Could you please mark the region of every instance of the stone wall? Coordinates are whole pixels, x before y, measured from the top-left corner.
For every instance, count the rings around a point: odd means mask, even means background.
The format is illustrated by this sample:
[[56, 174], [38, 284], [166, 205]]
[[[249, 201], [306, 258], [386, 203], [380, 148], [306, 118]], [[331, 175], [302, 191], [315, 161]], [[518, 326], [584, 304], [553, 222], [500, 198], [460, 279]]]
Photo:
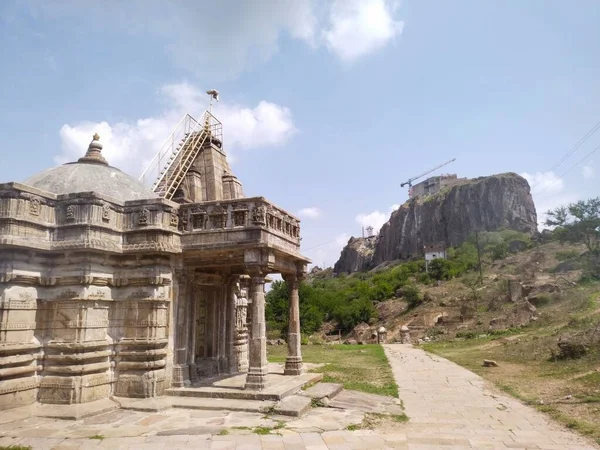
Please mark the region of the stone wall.
[[0, 337], [0, 410], [32, 403], [68, 404], [88, 402], [112, 396], [147, 397], [161, 394], [169, 383], [172, 348], [169, 344], [169, 323], [175, 258], [180, 249], [177, 214], [169, 203], [161, 200], [120, 203], [91, 194], [54, 196], [22, 185], [0, 185]]

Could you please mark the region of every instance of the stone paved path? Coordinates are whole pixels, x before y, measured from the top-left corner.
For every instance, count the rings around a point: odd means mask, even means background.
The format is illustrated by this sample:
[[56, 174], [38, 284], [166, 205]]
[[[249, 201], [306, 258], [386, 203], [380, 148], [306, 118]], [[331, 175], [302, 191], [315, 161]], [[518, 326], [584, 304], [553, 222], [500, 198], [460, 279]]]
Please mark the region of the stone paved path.
[[410, 346], [398, 345], [386, 345], [385, 350], [399, 388], [399, 395], [411, 420], [403, 430], [408, 436], [409, 449], [426, 449], [443, 448], [464, 449], [469, 448], [486, 449], [490, 448], [578, 450], [599, 448], [586, 440], [552, 421], [545, 415], [513, 398], [490, 389], [488, 384], [479, 376], [443, 358], [435, 356]]
[[[386, 349], [410, 421], [406, 424], [396, 424], [392, 427], [374, 431], [364, 430], [346, 431], [346, 425], [360, 421], [362, 413], [326, 408], [315, 408], [302, 419], [287, 419], [285, 428], [277, 430], [281, 435], [258, 435], [240, 427], [274, 426], [279, 418], [266, 418], [261, 414], [171, 409], [160, 413], [146, 413], [118, 410], [75, 422], [37, 418], [21, 419], [13, 412], [0, 412], [0, 447], [12, 444], [29, 445], [35, 450], [124, 449], [251, 449], [312, 450], [383, 449], [390, 448], [416, 450], [439, 449], [532, 449], [589, 450], [599, 448], [549, 420], [545, 416], [513, 399], [491, 391], [480, 377], [448, 361], [408, 346], [387, 344]], [[231, 431], [229, 435], [216, 434], [225, 427]], [[89, 439], [96, 434], [104, 436], [103, 440]]]

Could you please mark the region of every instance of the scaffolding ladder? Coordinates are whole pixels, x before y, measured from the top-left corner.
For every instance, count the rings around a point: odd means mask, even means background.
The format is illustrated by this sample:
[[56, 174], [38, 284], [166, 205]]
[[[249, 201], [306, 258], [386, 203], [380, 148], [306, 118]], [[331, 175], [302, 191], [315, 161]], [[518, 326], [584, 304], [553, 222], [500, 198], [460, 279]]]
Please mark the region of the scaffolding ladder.
[[196, 120], [189, 114], [185, 114], [161, 148], [151, 161], [146, 169], [139, 179], [144, 184], [148, 184], [150, 180], [154, 180], [151, 186], [152, 190], [161, 197], [166, 199], [171, 200], [202, 149], [208, 143], [214, 143], [222, 147], [222, 125], [209, 111], [205, 111], [200, 122]]

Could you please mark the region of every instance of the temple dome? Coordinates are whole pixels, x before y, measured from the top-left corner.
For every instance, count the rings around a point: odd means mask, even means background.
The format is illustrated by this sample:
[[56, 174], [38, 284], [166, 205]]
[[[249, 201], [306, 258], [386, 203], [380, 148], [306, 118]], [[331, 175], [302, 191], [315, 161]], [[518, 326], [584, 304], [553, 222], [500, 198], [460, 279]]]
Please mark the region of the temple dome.
[[120, 170], [110, 166], [101, 154], [102, 146], [99, 141], [99, 136], [95, 134], [86, 155], [77, 161], [45, 170], [25, 180], [24, 184], [55, 194], [67, 194], [92, 191], [99, 194], [109, 196], [122, 201], [159, 198], [157, 194], [145, 186], [141, 182]]

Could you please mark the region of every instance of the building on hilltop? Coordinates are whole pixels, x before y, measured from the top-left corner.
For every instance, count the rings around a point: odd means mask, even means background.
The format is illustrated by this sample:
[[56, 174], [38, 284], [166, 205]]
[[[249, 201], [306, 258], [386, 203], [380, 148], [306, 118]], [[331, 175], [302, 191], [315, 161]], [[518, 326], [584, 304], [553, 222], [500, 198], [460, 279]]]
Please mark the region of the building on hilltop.
[[261, 197], [245, 198], [240, 181], [231, 173], [222, 144], [221, 123], [207, 110], [200, 122], [186, 114], [140, 181], [113, 167], [104, 159], [98, 135], [94, 136], [85, 155], [77, 161], [43, 171], [22, 182], [0, 183], [0, 410], [34, 403], [67, 405], [103, 401], [120, 397], [148, 398], [163, 395], [171, 388], [194, 385], [216, 375], [246, 372], [245, 389], [262, 390], [268, 382], [265, 319], [265, 277], [270, 273], [281, 273], [290, 286], [290, 318], [285, 375], [298, 375], [303, 369], [300, 342], [298, 286], [310, 260], [300, 254], [300, 220]]
[[411, 199], [420, 196], [434, 194], [446, 187], [452, 186], [468, 179], [466, 178], [458, 178], [456, 174], [445, 174], [437, 176], [431, 177], [411, 187], [409, 192], [409, 196]]

